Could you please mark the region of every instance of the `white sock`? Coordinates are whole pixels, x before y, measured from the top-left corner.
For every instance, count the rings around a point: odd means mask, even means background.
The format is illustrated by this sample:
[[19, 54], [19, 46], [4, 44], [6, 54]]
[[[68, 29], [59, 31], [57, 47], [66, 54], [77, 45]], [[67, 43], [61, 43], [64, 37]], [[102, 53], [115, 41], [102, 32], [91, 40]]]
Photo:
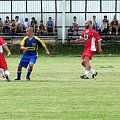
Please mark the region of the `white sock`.
[[94, 74], [97, 72], [92, 68], [91, 67], [90, 71], [93, 75]]
[[88, 77], [89, 70], [85, 70], [84, 76], [85, 75]]

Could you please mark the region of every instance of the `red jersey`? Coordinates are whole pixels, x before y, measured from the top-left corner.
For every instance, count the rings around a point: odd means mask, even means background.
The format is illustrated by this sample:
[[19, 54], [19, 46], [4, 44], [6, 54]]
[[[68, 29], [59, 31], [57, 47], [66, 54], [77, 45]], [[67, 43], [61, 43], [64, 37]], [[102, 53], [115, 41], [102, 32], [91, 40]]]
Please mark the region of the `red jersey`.
[[0, 68], [5, 69], [7, 69], [7, 65], [6, 61], [4, 57], [3, 50], [3, 46], [7, 44], [6, 41], [5, 42], [1, 36], [0, 39]]
[[98, 33], [93, 29], [91, 28], [87, 29], [84, 29], [80, 37], [81, 38], [85, 39], [84, 40], [84, 48], [87, 49], [91, 50], [92, 51], [97, 51], [98, 47], [97, 49], [97, 42], [102, 40]]
[[3, 53], [3, 48], [1, 47], [7, 44], [6, 41], [5, 42], [1, 36], [0, 38], [0, 53]]

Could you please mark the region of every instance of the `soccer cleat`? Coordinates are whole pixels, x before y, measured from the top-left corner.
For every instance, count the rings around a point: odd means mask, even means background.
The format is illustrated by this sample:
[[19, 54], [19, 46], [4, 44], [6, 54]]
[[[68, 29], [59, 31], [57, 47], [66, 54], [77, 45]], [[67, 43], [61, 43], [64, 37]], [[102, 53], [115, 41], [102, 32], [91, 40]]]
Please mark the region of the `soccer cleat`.
[[92, 78], [95, 79], [97, 75], [97, 71], [96, 73], [92, 75]]
[[7, 74], [5, 74], [5, 80], [8, 82], [10, 82], [10, 80]]
[[15, 78], [14, 80], [21, 80], [19, 78]]
[[80, 78], [85, 79], [90, 79], [85, 75], [81, 76], [80, 77]]
[[29, 81], [30, 81], [30, 77], [26, 77], [26, 80]]

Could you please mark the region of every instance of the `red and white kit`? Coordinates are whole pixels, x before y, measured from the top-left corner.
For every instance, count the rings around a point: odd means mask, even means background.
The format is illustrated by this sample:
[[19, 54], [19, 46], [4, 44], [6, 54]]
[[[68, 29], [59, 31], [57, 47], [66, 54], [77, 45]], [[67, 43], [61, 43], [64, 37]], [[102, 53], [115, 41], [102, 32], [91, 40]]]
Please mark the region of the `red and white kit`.
[[98, 51], [98, 46], [97, 42], [102, 40], [98, 33], [93, 29], [91, 28], [87, 29], [84, 29], [80, 37], [81, 38], [85, 39], [84, 40], [84, 51], [82, 55], [82, 58], [83, 60], [86, 56], [90, 57], [90, 60], [94, 54]]
[[7, 65], [3, 52], [3, 46], [7, 44], [6, 41], [3, 40], [1, 36], [0, 39], [0, 68], [5, 69], [7, 69]]

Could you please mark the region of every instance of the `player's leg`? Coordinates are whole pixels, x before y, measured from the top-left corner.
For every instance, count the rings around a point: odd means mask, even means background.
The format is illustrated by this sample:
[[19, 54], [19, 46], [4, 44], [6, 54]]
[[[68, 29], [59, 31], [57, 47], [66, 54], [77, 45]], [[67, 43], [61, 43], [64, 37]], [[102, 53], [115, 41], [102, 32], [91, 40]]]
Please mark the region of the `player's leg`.
[[90, 68], [89, 60], [90, 60], [89, 56], [87, 56], [83, 59], [82, 60], [82, 64], [85, 68], [85, 71], [83, 76], [80, 77], [83, 79], [88, 79], [88, 76]]
[[33, 68], [33, 67], [36, 62], [37, 57], [35, 56], [31, 56], [30, 59], [29, 66], [28, 64], [28, 69], [26, 77], [26, 80], [30, 80], [30, 76], [32, 72]]
[[89, 56], [89, 61], [88, 63], [87, 61], [88, 65], [85, 65], [89, 67], [85, 69], [90, 69], [88, 70], [92, 73], [92, 77], [93, 79], [97, 76], [97, 72], [92, 68], [90, 64], [90, 59], [91, 61], [92, 57], [95, 53], [94, 51], [88, 50], [86, 54], [87, 55]]
[[92, 59], [92, 56], [96, 53], [90, 50], [85, 50], [82, 56], [82, 64], [85, 68], [85, 72], [83, 76], [81, 76], [81, 78], [86, 79], [88, 79], [89, 70], [92, 74], [92, 78], [96, 78], [95, 77], [97, 74], [97, 72], [92, 68], [90, 64], [90, 60]]
[[34, 63], [32, 62], [30, 62], [29, 65], [26, 77], [26, 80], [30, 80], [30, 76], [32, 72]]
[[20, 80], [21, 78], [22, 70], [22, 66], [18, 66], [17, 73], [17, 78], [16, 76], [15, 80]]
[[17, 78], [16, 76], [15, 80], [20, 80], [21, 78], [22, 70], [23, 66], [25, 68], [27, 68], [27, 67], [29, 63], [29, 59], [25, 59], [27, 58], [24, 54], [20, 61], [18, 66], [17, 73]]
[[82, 79], [88, 79], [89, 68], [88, 70], [86, 67], [87, 63], [86, 63], [88, 58], [89, 58], [86, 54], [87, 50], [85, 49], [82, 55], [82, 62], [81, 63], [83, 67], [84, 65], [85, 69], [84, 75], [80, 76]]
[[9, 77], [10, 73], [8, 69], [7, 63], [3, 54], [0, 54], [0, 68], [4, 69], [3, 70], [3, 73], [2, 78], [3, 76], [4, 80], [10, 81]]

